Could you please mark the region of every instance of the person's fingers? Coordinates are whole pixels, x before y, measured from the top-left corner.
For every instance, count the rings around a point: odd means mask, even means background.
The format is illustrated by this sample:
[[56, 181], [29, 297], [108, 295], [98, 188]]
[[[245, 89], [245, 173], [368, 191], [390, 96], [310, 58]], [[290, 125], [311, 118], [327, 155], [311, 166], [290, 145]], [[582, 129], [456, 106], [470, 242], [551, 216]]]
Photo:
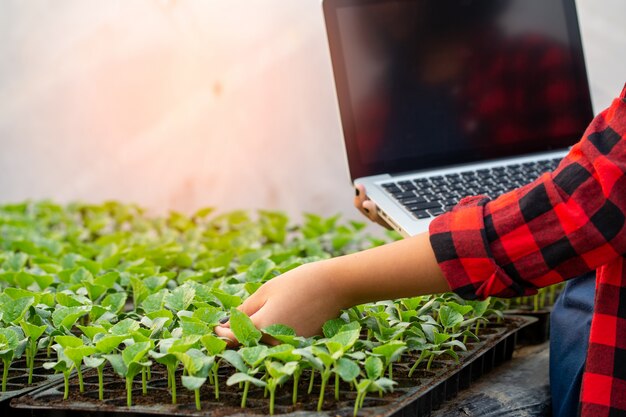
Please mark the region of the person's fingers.
[[371, 215], [376, 213], [375, 209], [373, 212], [369, 207], [365, 206], [367, 202], [371, 200], [367, 197], [366, 191], [364, 186], [359, 184], [355, 186], [355, 190], [354, 205], [363, 215], [373, 221], [377, 221]]
[[368, 200], [363, 202], [363, 209], [365, 212], [367, 217], [371, 220], [375, 222], [377, 222], [379, 217], [375, 203], [370, 200]]
[[355, 189], [354, 206], [361, 211], [363, 202], [367, 200], [367, 197], [365, 187], [360, 184], [355, 186]]
[[354, 206], [365, 216], [372, 221], [387, 229], [391, 230], [391, 226], [383, 219], [379, 216], [377, 207], [375, 203], [370, 200], [367, 196], [366, 191], [364, 186], [358, 183], [355, 188]]
[[262, 307], [265, 302], [265, 297], [262, 296], [260, 288], [259, 290], [253, 294], [242, 303], [237, 309], [241, 311], [250, 317], [258, 311]]
[[[252, 318], [257, 311], [265, 304], [265, 297], [263, 297], [260, 289], [243, 302], [237, 309], [246, 314], [247, 316]], [[218, 336], [227, 338], [228, 345], [232, 347], [237, 345], [238, 342], [234, 334], [230, 328], [229, 318], [227, 317], [220, 322], [220, 324], [213, 329]]]
[[[265, 323], [265, 312], [262, 306], [257, 312], [249, 317], [252, 321], [257, 329], [261, 330], [265, 328], [272, 323]], [[277, 345], [280, 343], [279, 341], [264, 333], [263, 332], [262, 341], [269, 345]]]
[[368, 218], [385, 228], [391, 229], [390, 225], [379, 215], [377, 206], [372, 200], [368, 200], [363, 203], [363, 210], [368, 214], [366, 214]]
[[221, 337], [226, 339], [227, 345], [230, 347], [234, 347], [238, 345], [238, 342], [234, 334], [230, 328], [223, 325], [221, 326], [215, 326], [214, 330], [217, 336]]

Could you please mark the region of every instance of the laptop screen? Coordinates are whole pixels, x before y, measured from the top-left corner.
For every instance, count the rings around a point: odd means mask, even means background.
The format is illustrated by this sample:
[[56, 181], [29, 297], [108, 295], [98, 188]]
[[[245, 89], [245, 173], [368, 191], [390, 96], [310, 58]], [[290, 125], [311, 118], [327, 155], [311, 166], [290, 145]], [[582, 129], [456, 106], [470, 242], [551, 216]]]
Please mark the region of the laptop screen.
[[325, 0], [324, 9], [343, 130], [352, 179], [363, 176], [419, 170], [565, 148], [576, 143], [593, 116], [574, 0]]

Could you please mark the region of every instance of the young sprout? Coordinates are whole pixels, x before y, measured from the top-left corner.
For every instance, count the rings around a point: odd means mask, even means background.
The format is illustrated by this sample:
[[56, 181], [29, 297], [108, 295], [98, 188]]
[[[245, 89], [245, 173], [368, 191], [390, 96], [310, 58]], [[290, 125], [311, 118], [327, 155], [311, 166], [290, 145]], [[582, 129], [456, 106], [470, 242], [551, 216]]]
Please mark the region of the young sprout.
[[367, 393], [373, 391], [384, 392], [392, 389], [395, 382], [382, 376], [385, 370], [383, 362], [378, 357], [370, 356], [366, 360], [364, 365], [366, 376], [357, 383], [357, 396], [355, 400], [353, 415], [357, 416], [358, 410], [362, 408]]
[[[360, 325], [357, 323], [353, 323], [343, 326], [341, 330], [329, 339], [322, 339], [318, 344], [313, 346], [312, 353], [323, 363], [323, 369], [320, 374], [322, 378], [317, 410], [321, 411], [324, 399], [325, 389], [332, 372], [337, 369], [337, 361], [347, 353], [354, 345], [359, 338], [360, 330]], [[339, 393], [339, 373], [335, 371], [335, 398], [338, 399]]]
[[185, 352], [199, 342], [200, 336], [189, 336], [181, 339], [170, 338], [161, 340], [159, 343], [159, 353], [152, 350], [149, 352], [150, 356], [160, 363], [166, 366], [168, 379], [168, 386], [171, 390], [171, 394], [172, 404], [176, 404], [176, 384], [175, 373], [179, 363], [180, 363], [180, 358], [176, 355], [179, 353]]
[[[81, 343], [80, 345], [72, 346], [65, 346], [64, 348], [65, 354], [75, 365], [79, 381], [79, 389], [82, 394], [84, 391], [84, 387], [82, 371], [82, 363], [85, 357], [87, 357], [97, 352], [96, 346], [86, 346], [82, 344], [82, 340], [79, 339]], [[59, 337], [57, 337], [57, 340], [61, 345], [63, 342], [58, 341]]]
[[98, 385], [99, 383], [98, 396], [99, 400], [102, 401], [103, 399], [103, 368], [106, 362], [104, 357], [100, 356], [84, 356], [83, 361], [88, 368], [93, 368], [97, 370], [98, 376]]
[[283, 363], [287, 363], [292, 362], [296, 364], [293, 372], [291, 375], [293, 379], [292, 403], [295, 405], [297, 401], [299, 379], [303, 371], [304, 367], [300, 360], [301, 360], [302, 356], [296, 353], [296, 351], [292, 345], [286, 343], [272, 347], [268, 352], [267, 356], [268, 360], [272, 358], [280, 360]]
[[239, 371], [232, 375], [227, 381], [227, 385], [243, 382], [244, 385], [241, 403], [241, 408], [245, 408], [250, 384], [264, 387], [267, 385], [262, 381], [254, 376], [261, 371], [261, 366], [269, 351], [269, 347], [262, 345], [257, 346], [243, 347], [237, 352], [231, 350], [227, 350], [222, 353], [222, 357], [225, 359]]
[[[64, 348], [59, 342], [51, 347], [57, 352], [57, 362], [47, 362], [42, 365], [46, 369], [53, 369], [56, 371], [63, 373], [64, 381], [64, 392], [63, 399], [66, 400], [69, 396], [69, 377], [76, 364], [65, 355]], [[68, 340], [60, 339], [65, 345], [70, 346], [74, 341], [70, 338], [75, 336], [68, 336]], [[65, 336], [58, 336], [54, 339], [62, 338]], [[80, 340], [78, 338], [74, 338]]]
[[196, 408], [197, 410], [201, 410], [200, 393], [200, 388], [206, 381], [210, 370], [214, 363], [214, 357], [207, 356], [197, 349], [190, 349], [185, 352], [174, 352], [174, 353], [182, 363], [187, 374], [182, 376], [182, 384], [188, 389], [194, 391]]
[[[321, 374], [324, 370], [324, 363], [314, 354], [312, 345], [302, 348], [296, 349], [292, 352], [299, 355], [304, 359], [305, 366], [308, 366], [311, 370], [311, 374], [309, 382], [309, 386], [307, 391], [308, 395], [312, 393], [315, 374], [315, 371], [317, 371]], [[295, 399], [294, 402], [295, 405]]]
[[131, 344], [123, 350], [122, 354], [110, 354], [104, 356], [111, 364], [116, 373], [125, 379], [127, 392], [127, 406], [132, 407], [132, 385], [135, 376], [141, 372], [146, 367], [151, 366], [151, 361], [147, 360], [146, 356], [152, 347], [152, 342], [147, 341]]
[[19, 327], [12, 327], [8, 328], [0, 328], [0, 358], [3, 362], [2, 392], [6, 392], [6, 387], [9, 369], [13, 360], [20, 357], [25, 349], [27, 341], [23, 336]]
[[277, 387], [282, 384], [294, 373], [298, 366], [297, 362], [289, 362], [285, 364], [276, 361], [266, 360], [265, 365], [266, 371], [268, 376], [267, 381], [267, 388], [270, 394], [270, 403], [269, 407], [270, 415], [274, 415], [275, 392]]
[[219, 400], [219, 383], [218, 372], [221, 360], [216, 360], [215, 358], [219, 357], [224, 351], [227, 345], [225, 341], [213, 335], [209, 334], [201, 337], [200, 341], [205, 348], [208, 355], [214, 357], [214, 363], [211, 368], [209, 376], [213, 384], [214, 384], [215, 398]]
[[467, 350], [464, 344], [458, 340], [449, 340], [452, 335], [445, 333], [441, 333], [436, 330], [433, 330], [433, 337], [431, 343], [425, 343], [414, 342], [412, 347], [417, 350], [421, 350], [421, 353], [418, 359], [411, 368], [409, 372], [409, 377], [411, 377], [419, 364], [428, 357], [426, 369], [430, 371], [434, 358], [446, 354], [450, 356], [458, 362], [459, 358], [457, 353], [453, 350], [456, 346], [463, 350]]
[[388, 368], [388, 375], [389, 379], [393, 379], [393, 362], [397, 361], [400, 357], [403, 352], [408, 348], [405, 342], [399, 341], [391, 341], [376, 347], [372, 350], [372, 354], [379, 355], [383, 358], [383, 362], [386, 368]]
[[32, 379], [34, 367], [35, 357], [37, 355], [38, 347], [38, 340], [47, 328], [47, 325], [38, 326], [25, 320], [21, 320], [20, 325], [24, 333], [28, 340], [28, 344], [26, 348], [26, 361], [28, 369], [28, 384], [32, 384]]

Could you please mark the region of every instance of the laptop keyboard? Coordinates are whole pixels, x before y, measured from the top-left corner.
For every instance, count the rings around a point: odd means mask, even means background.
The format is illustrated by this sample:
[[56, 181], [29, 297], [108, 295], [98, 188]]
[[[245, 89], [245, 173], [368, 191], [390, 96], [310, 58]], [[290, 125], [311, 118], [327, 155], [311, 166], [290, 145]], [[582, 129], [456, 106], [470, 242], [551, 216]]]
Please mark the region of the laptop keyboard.
[[559, 158], [502, 166], [437, 176], [419, 178], [414, 180], [406, 180], [381, 184], [384, 189], [417, 219], [425, 219], [439, 215], [449, 210], [457, 204], [462, 197], [474, 195], [487, 195], [492, 198], [524, 185], [534, 180], [545, 172], [554, 170], [557, 166], [561, 159]]

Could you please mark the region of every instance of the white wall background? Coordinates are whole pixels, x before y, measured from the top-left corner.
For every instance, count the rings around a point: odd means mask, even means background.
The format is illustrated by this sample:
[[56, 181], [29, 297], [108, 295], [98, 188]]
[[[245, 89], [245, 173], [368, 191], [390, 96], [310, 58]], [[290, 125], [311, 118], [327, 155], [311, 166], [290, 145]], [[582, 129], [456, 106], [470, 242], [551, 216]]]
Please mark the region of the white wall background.
[[[223, 209], [279, 208], [297, 217], [303, 210], [328, 215], [342, 211], [347, 217], [358, 218], [351, 205], [353, 192], [348, 182], [319, 0], [1, 0], [0, 5], [0, 202], [47, 198], [63, 202], [77, 199], [95, 202], [110, 199], [137, 202], [157, 212], [173, 209], [189, 212], [207, 204]], [[626, 79], [626, 0], [578, 0], [595, 109], [599, 111], [618, 93]]]

